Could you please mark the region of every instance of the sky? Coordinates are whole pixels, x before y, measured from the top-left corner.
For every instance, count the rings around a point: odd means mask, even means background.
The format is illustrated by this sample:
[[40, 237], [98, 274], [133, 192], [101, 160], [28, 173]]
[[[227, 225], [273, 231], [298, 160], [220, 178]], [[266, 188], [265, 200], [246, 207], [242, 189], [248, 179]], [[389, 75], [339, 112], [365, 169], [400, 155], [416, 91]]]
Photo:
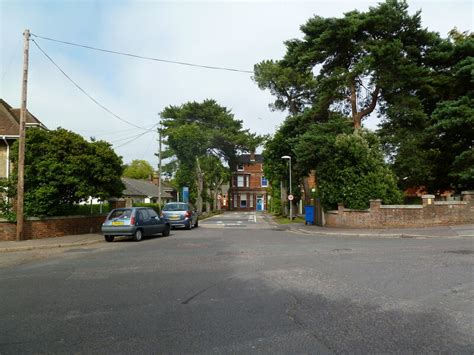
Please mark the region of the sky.
[[[344, 13], [356, 9], [363, 12], [379, 1], [240, 1], [185, 1], [58, 0], [54, 1], [32, 0], [0, 0], [0, 97], [14, 107], [20, 107], [23, 34], [25, 28], [37, 35], [112, 50], [175, 61], [247, 70], [251, 71], [256, 63], [268, 59], [280, 59], [285, 53], [284, 40], [302, 37], [298, 27], [315, 15], [326, 17], [342, 17]], [[156, 169], [158, 144], [155, 128], [159, 121], [159, 113], [167, 106], [211, 98], [232, 111], [236, 119], [243, 120], [243, 127], [258, 134], [272, 134], [281, 124], [288, 113], [270, 111], [267, 105], [274, 100], [269, 93], [259, 89], [249, 73], [214, 70], [150, 61], [98, 52], [48, 41], [32, 37], [55, 62], [87, 93], [115, 114], [141, 128], [126, 124], [96, 105], [63, 76], [31, 41], [30, 48], [28, 94], [28, 109], [50, 129], [62, 127], [78, 133], [87, 138], [103, 139], [113, 144], [115, 150], [127, 164], [134, 159], [147, 159]], [[473, 2], [469, 0], [409, 1], [410, 13], [422, 10], [422, 25], [444, 37], [452, 28], [473, 31], [474, 17]], [[378, 121], [375, 116], [364, 122], [367, 127], [375, 129]]]

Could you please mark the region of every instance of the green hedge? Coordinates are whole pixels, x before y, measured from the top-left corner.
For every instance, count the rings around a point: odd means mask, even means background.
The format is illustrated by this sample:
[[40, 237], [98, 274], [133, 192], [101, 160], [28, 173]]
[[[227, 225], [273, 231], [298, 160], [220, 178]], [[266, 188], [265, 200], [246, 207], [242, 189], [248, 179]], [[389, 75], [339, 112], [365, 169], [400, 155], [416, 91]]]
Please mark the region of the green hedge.
[[154, 209], [159, 216], [161, 212], [161, 209], [160, 204], [156, 203], [135, 203], [134, 201], [133, 206], [134, 207], [149, 207]]

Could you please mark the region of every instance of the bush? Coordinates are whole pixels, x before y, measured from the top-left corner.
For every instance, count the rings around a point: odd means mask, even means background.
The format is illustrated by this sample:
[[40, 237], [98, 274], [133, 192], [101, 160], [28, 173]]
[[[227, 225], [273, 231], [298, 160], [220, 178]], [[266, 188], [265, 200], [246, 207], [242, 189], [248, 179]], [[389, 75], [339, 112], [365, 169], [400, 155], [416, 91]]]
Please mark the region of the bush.
[[148, 207], [153, 208], [158, 215], [160, 215], [161, 211], [161, 207], [160, 204], [156, 203], [140, 203], [134, 202], [133, 205], [133, 207]]
[[400, 204], [403, 196], [397, 187], [395, 176], [383, 160], [379, 142], [374, 134], [366, 131], [362, 131], [351, 134], [341, 134], [336, 137], [333, 147], [331, 161], [332, 168], [318, 172], [319, 187], [323, 204], [326, 209], [335, 208], [339, 202], [343, 202], [346, 207], [356, 209], [368, 209], [370, 199], [382, 199], [384, 204]]

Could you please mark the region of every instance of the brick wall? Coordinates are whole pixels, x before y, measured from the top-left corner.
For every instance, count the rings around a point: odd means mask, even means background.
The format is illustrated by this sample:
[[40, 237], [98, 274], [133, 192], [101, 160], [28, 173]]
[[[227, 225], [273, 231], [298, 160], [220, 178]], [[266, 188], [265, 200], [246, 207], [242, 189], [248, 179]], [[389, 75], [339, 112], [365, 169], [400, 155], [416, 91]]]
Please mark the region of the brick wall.
[[[105, 219], [105, 215], [103, 216], [73, 216], [65, 217], [35, 218], [28, 218], [24, 224], [24, 235], [25, 239], [38, 239], [63, 236], [68, 235], [95, 233], [100, 233], [101, 225]], [[6, 221], [0, 221], [0, 240], [16, 240], [16, 227], [15, 223], [11, 223]]]
[[474, 223], [474, 191], [465, 191], [463, 194], [463, 201], [458, 201], [440, 202], [434, 201], [434, 195], [425, 195], [422, 197], [423, 205], [389, 205], [383, 206], [380, 200], [371, 200], [369, 209], [364, 211], [347, 209], [340, 203], [337, 211], [330, 211], [325, 214], [325, 218], [326, 226], [331, 227], [358, 228], [378, 228], [389, 227], [393, 228], [408, 227], [427, 227], [439, 225], [444, 225], [467, 224]]

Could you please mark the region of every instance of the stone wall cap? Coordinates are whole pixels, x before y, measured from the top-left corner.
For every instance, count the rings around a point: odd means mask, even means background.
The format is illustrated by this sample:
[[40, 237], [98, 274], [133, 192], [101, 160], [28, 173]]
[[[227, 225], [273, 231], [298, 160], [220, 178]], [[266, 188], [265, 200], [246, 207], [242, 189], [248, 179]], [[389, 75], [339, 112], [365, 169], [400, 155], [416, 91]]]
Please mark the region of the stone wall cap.
[[421, 209], [424, 207], [421, 205], [384, 205], [380, 207], [383, 209]]
[[434, 199], [435, 197], [435, 195], [427, 194], [426, 195], [422, 195], [422, 199], [430, 199], [428, 198]]
[[467, 191], [463, 191], [462, 190], [461, 195], [469, 195], [473, 194], [474, 196], [474, 190], [471, 190]]

